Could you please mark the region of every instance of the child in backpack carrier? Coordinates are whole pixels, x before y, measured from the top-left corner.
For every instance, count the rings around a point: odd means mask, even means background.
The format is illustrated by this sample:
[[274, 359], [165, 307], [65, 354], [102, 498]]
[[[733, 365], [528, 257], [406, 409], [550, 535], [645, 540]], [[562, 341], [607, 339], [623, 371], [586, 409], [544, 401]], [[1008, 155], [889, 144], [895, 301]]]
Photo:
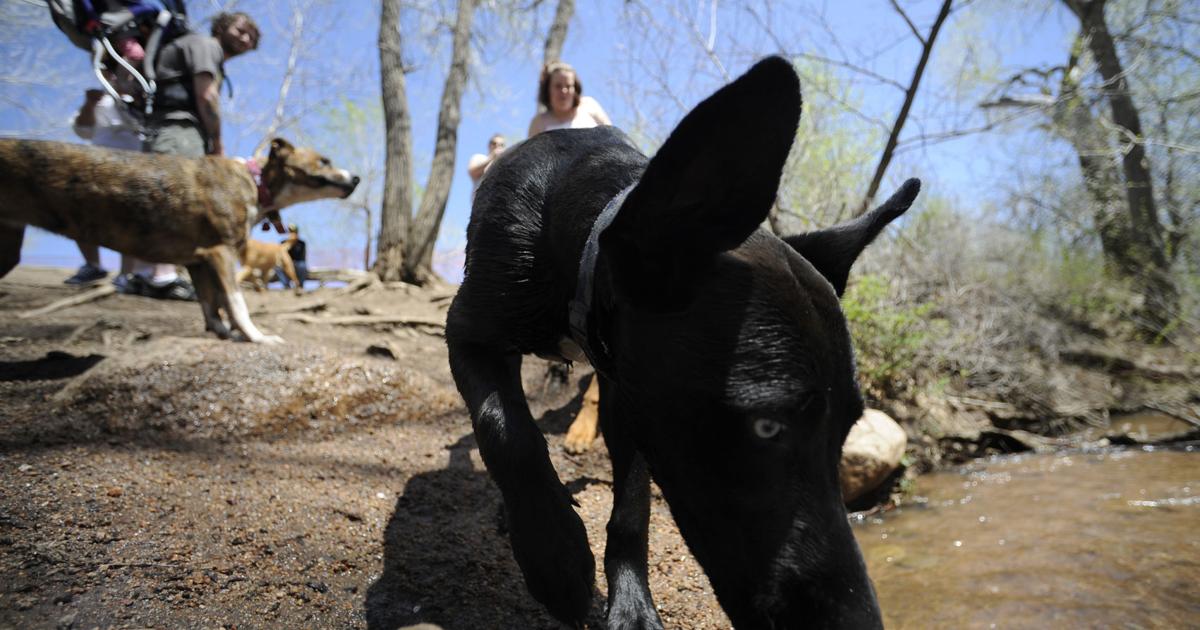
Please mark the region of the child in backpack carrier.
[[124, 99], [125, 103], [133, 102], [148, 109], [152, 107], [154, 92], [154, 57], [161, 46], [188, 31], [186, 9], [182, 0], [47, 0], [53, 21], [76, 46], [92, 53], [97, 77], [115, 99], [117, 91], [107, 82], [101, 70], [109, 58], [130, 73], [142, 89], [130, 99]]

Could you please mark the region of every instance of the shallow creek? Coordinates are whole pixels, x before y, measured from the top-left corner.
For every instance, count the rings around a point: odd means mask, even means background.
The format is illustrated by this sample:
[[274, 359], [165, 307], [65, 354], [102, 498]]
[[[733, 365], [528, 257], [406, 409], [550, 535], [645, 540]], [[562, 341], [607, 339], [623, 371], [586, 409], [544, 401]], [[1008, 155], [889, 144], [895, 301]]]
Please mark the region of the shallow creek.
[[[1134, 448], [1013, 456], [977, 462], [958, 471], [924, 475], [915, 482], [916, 501], [881, 518], [868, 518], [854, 528], [877, 590], [887, 628], [1200, 628], [1200, 453], [1193, 449]], [[1170, 429], [1151, 419], [1126, 428], [1136, 434]]]

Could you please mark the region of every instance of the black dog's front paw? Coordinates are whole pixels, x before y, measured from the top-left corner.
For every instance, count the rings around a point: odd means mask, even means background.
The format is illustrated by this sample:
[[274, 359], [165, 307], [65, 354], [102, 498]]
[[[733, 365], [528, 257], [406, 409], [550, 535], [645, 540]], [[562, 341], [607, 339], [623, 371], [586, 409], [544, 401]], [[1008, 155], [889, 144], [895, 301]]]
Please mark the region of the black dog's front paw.
[[589, 612], [594, 589], [595, 565], [582, 520], [570, 505], [570, 497], [561, 483], [554, 479], [555, 490], [539, 492], [532, 488], [509, 504], [508, 515], [510, 537], [515, 557], [523, 573], [528, 591], [558, 619], [570, 625], [579, 625]]
[[663, 630], [663, 626], [650, 596], [639, 588], [628, 584], [624, 585], [617, 583], [622, 578], [617, 576], [610, 576], [609, 591], [617, 590], [610, 599], [610, 604], [606, 620], [606, 629], [611, 630]]

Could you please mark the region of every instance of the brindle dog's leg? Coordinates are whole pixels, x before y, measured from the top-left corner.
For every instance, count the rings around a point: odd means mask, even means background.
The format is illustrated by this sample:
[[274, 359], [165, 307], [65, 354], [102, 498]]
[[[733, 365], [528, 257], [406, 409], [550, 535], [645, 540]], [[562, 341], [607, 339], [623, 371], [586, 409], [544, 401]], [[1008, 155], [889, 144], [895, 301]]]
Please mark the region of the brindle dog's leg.
[[221, 339], [229, 339], [231, 335], [230, 331], [220, 317], [220, 302], [215, 273], [207, 262], [188, 264], [187, 268], [196, 292], [204, 316], [206, 331], [212, 331]]
[[24, 231], [24, 226], [16, 227], [0, 225], [0, 278], [4, 277], [19, 263]]
[[609, 381], [598, 375], [594, 378], [599, 381], [599, 411], [600, 423], [613, 467], [613, 508], [607, 526], [607, 543], [605, 553], [605, 572], [608, 584], [608, 604], [607, 627], [611, 629], [662, 629], [648, 585], [648, 528], [650, 512], [650, 479], [647, 464], [635, 447], [626, 429], [615, 418], [614, 395]]
[[248, 265], [242, 267], [238, 272], [236, 279], [237, 284], [240, 286], [249, 280], [253, 279], [254, 275], [254, 270]]
[[557, 618], [571, 625], [578, 625], [588, 613], [594, 588], [594, 562], [583, 523], [572, 507], [572, 498], [559, 479], [550, 461], [545, 440], [533, 420], [522, 389], [520, 377], [521, 355], [478, 344], [461, 342], [457, 331], [448, 331], [449, 360], [455, 381], [469, 408], [480, 453], [490, 474], [502, 493], [507, 511], [510, 536], [514, 555], [522, 571], [530, 593]]
[[209, 248], [204, 256], [205, 260], [212, 268], [216, 276], [218, 292], [221, 296], [231, 320], [231, 325], [242, 333], [248, 341], [255, 343], [283, 343], [282, 338], [272, 335], [265, 335], [256, 328], [249, 316], [249, 312], [236, 280], [236, 256], [232, 249], [223, 245]]

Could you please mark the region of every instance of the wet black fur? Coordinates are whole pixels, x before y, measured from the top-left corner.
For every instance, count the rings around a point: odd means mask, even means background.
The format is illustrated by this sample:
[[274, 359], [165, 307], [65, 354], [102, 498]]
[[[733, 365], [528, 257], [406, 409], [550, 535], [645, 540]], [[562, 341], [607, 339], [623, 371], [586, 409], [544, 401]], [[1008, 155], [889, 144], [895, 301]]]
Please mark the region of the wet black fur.
[[[638, 152], [622, 133], [612, 128], [547, 132], [513, 148], [493, 165], [479, 187], [468, 231], [466, 276], [448, 316], [447, 339], [454, 378], [470, 410], [481, 454], [506, 503], [513, 549], [531, 593], [559, 619], [576, 625], [586, 616], [594, 588], [594, 564], [584, 528], [550, 462], [544, 438], [533, 422], [521, 388], [519, 369], [522, 354], [554, 355], [567, 332], [567, 303], [574, 294], [581, 250], [594, 219], [613, 195], [640, 178], [611, 227], [603, 234], [596, 272], [596, 334], [612, 350], [612, 370], [601, 382], [601, 427], [613, 462], [614, 502], [605, 554], [609, 628], [661, 628], [646, 582], [650, 476], [660, 486], [685, 539], [707, 573], [723, 608], [738, 628], [879, 627], [879, 610], [841, 500], [836, 470], [842, 442], [862, 408], [847, 328], [838, 301], [854, 258], [886, 224], [910, 206], [920, 185], [912, 179], [894, 198], [856, 222], [784, 240], [759, 229], [773, 200], [800, 115], [799, 81], [787, 61], [770, 57], [702, 103], [683, 120], [651, 161]], [[756, 420], [782, 429], [772, 437], [755, 432]]]

